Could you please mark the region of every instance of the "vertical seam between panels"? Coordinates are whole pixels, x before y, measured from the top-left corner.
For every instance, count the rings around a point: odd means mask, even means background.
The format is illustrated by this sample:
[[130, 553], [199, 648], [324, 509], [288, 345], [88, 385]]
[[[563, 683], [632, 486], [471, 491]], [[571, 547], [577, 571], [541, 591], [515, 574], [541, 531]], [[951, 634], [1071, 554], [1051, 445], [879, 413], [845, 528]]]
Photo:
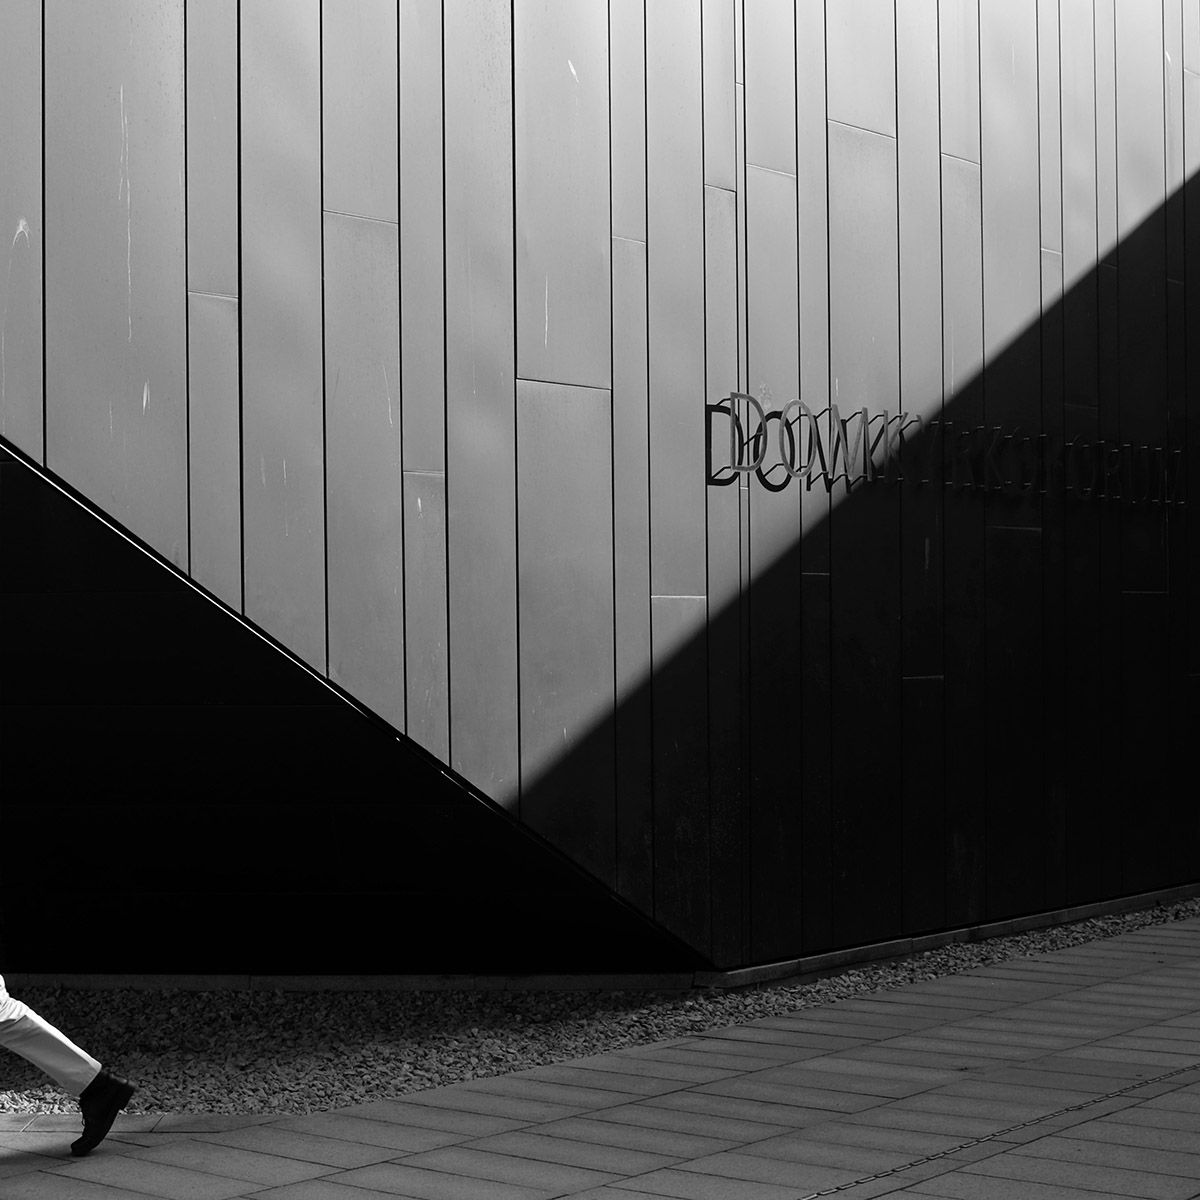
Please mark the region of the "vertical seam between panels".
[[[897, 300], [897, 409], [902, 409], [904, 400], [903, 367], [903, 319], [901, 206], [900, 109], [899, 87], [900, 61], [899, 0], [893, 0], [893, 17], [894, 146], [897, 250], [896, 296]], [[897, 498], [897, 547], [899, 562], [898, 626], [899, 630], [897, 694], [898, 736], [902, 770], [904, 737], [904, 577], [903, 540], [904, 498], [901, 492]], [[906, 841], [901, 835], [898, 848], [900, 893], [898, 899], [901, 931], [905, 928], [904, 846]], [[900, 823], [903, 831], [905, 812], [905, 792], [902, 785], [899, 793]], [[871, 459], [869, 421], [863, 429], [867, 460]], [[884, 438], [888, 437], [888, 425], [885, 413]]]
[[188, 204], [190, 179], [188, 169], [188, 109], [187, 0], [184, 0], [182, 16], [183, 32], [183, 154], [184, 296], [184, 359], [185, 449], [186, 461], [185, 484], [186, 522], [186, 568], [188, 575], [192, 575], [191, 469], [190, 407], [191, 401], [190, 378], [190, 277]]
[[404, 478], [404, 363], [402, 331], [403, 327], [402, 242], [401, 141], [401, 27], [402, 9], [400, 0], [396, 0], [396, 53], [395, 68], [396, 90], [396, 147], [397, 188], [396, 199], [397, 263], [396, 291], [397, 303], [397, 381], [399, 424], [397, 478], [400, 506], [400, 582], [401, 602], [400, 623], [402, 646], [400, 690], [401, 694], [401, 730], [407, 735], [409, 727], [408, 698], [408, 662], [409, 652], [407, 613], [407, 535]]
[[613, 863], [613, 887], [620, 895], [620, 768], [617, 712], [619, 704], [617, 646], [618, 642], [617, 601], [616, 446], [615, 316], [616, 304], [614, 287], [615, 249], [613, 234], [613, 130], [612, 114], [613, 60], [611, 4], [606, 7], [608, 72], [608, 106], [609, 222], [608, 253], [610, 300], [609, 359], [610, 505], [610, 544], [612, 612], [611, 617], [612, 637], [612, 720], [613, 724], [612, 753], [613, 774], [612, 805], [613, 820], [612, 839]]
[[325, 377], [326, 371], [325, 250], [324, 179], [324, 0], [318, 0], [318, 43], [319, 153], [321, 277], [321, 360], [323, 520], [324, 566], [324, 654], [326, 679], [330, 674], [329, 633], [329, 573], [328, 468], [328, 421]]
[[[702, 2], [698, 7], [699, 33], [701, 160], [700, 185], [701, 197], [701, 234], [702, 388], [702, 403], [708, 404], [707, 271], [707, 220], [706, 151], [704, 29], [704, 10]], [[711, 730], [711, 648], [710, 605], [711, 583], [710, 575], [707, 464], [703, 489], [705, 570], [705, 723], [706, 730]], [[711, 734], [706, 740], [705, 778], [707, 795], [708, 895], [708, 947], [711, 960], [714, 933], [713, 924], [713, 884], [711, 739]]]
[[[796, 399], [803, 397], [803, 334], [801, 272], [801, 165], [799, 100], [800, 94], [799, 27], [798, 6], [792, 4], [793, 42], [792, 64], [793, 80], [792, 108], [794, 141], [794, 192], [796, 249], [795, 260], [796, 333]], [[795, 546], [799, 592], [797, 599], [798, 621], [797, 637], [800, 686], [796, 709], [802, 730], [804, 726], [805, 639], [804, 634], [804, 490], [801, 479], [797, 478], [797, 511], [799, 532]], [[800, 806], [801, 817], [797, 823], [798, 835], [797, 849], [799, 886], [795, 899], [799, 917], [796, 942], [803, 949], [806, 913], [804, 900], [806, 836], [803, 819], [805, 786], [802, 771], [797, 773], [797, 802]]]
[[[936, 488], [935, 519], [940, 519], [940, 564], [942, 677], [940, 727], [942, 738], [942, 751], [940, 757], [941, 803], [942, 921], [947, 921], [949, 894], [949, 876], [946, 863], [948, 744], [947, 734], [946, 675], [946, 654], [947, 612], [945, 554], [944, 487], [941, 479], [931, 471], [931, 482]], [[937, 140], [939, 243], [939, 339], [941, 350], [939, 368], [938, 436], [944, 437], [945, 395], [945, 203], [942, 110], [942, 50], [940, 16], [941, 5], [934, 4], [937, 107]], [[920, 470], [918, 466], [916, 484], [920, 484]]]
[[41, 13], [41, 223], [42, 319], [42, 466], [48, 470], [47, 433], [48, 390], [47, 385], [47, 315], [46, 235], [47, 191], [46, 160], [46, 39], [46, 0], [42, 0]]
[[650, 914], [657, 919], [656, 823], [655, 720], [655, 675], [653, 589], [653, 519], [651, 390], [650, 281], [651, 244], [649, 216], [649, 26], [648, 7], [652, 0], [642, 0], [643, 102], [643, 197], [646, 246], [644, 335], [646, 356], [646, 512], [646, 553], [647, 581], [646, 610], [648, 624], [650, 665], [648, 674], [650, 754], [649, 798], [650, 868]]
[[516, 23], [516, 0], [510, 0], [510, 111], [510, 126], [512, 218], [512, 237], [510, 262], [512, 270], [512, 363], [513, 367], [512, 396], [513, 464], [512, 495], [514, 503], [513, 545], [514, 551], [514, 588], [516, 739], [516, 815], [520, 820], [523, 796], [521, 655], [520, 502], [519, 406], [517, 396], [518, 315], [517, 244], [517, 180]]
[[447, 278], [446, 145], [445, 1], [439, 5], [441, 28], [441, 45], [439, 65], [441, 100], [440, 128], [442, 179], [441, 200], [442, 222], [441, 260], [442, 270], [442, 336], [443, 340], [442, 411], [443, 459], [442, 463], [443, 497], [443, 576], [445, 583], [445, 657], [444, 668], [446, 701], [445, 716], [446, 765], [453, 769], [452, 747], [453, 741], [452, 709], [450, 595], [450, 537], [449, 502], [450, 490], [448, 414], [448, 371], [449, 349], [447, 333], [448, 304], [447, 299]]
[[[976, 119], [978, 133], [980, 198], [979, 208], [980, 224], [979, 260], [980, 270], [980, 358], [979, 375], [982, 424], [985, 431], [988, 419], [987, 372], [988, 363], [986, 329], [986, 267], [984, 221], [984, 145], [982, 129], [982, 111], [984, 100], [982, 80], [982, 14], [983, 8], [979, 0], [974, 0], [976, 15], [976, 64], [978, 108]], [[981, 716], [985, 728], [987, 720], [988, 672], [987, 649], [987, 587], [988, 571], [987, 548], [988, 508], [986, 495], [982, 499], [983, 523], [980, 549], [982, 561], [981, 572], [983, 583], [981, 601], [983, 610], [982, 643], [983, 708]], [[982, 869], [982, 906], [984, 915], [988, 912], [988, 819], [990, 815], [987, 799], [987, 777], [985, 772], [984, 783]], [[972, 899], [968, 895], [968, 907]]]
[[[829, 930], [833, 944], [837, 944], [834, 887], [834, 736], [833, 628], [835, 619], [832, 582], [834, 574], [833, 563], [834, 537], [831, 490], [826, 489], [823, 518], [829, 542], [826, 581], [826, 599], [829, 616], [828, 633], [829, 686], [827, 716], [826, 772], [829, 803], [828, 850], [829, 864], [828, 893]], [[831, 400], [832, 370], [832, 261], [830, 203], [830, 152], [828, 102], [829, 89], [828, 50], [828, 24], [829, 0], [823, 0], [822, 13], [824, 103], [822, 117], [825, 146], [825, 214], [826, 260], [825, 264], [826, 302], [826, 375], [825, 400]]]
[[245, 469], [244, 420], [244, 368], [243, 335], [244, 294], [243, 277], [243, 210], [242, 97], [243, 89], [241, 0], [237, 0], [236, 22], [237, 67], [237, 191], [238, 259], [238, 365], [238, 430], [239, 450], [238, 477], [240, 538], [239, 555], [240, 608], [242, 615], [246, 614]]

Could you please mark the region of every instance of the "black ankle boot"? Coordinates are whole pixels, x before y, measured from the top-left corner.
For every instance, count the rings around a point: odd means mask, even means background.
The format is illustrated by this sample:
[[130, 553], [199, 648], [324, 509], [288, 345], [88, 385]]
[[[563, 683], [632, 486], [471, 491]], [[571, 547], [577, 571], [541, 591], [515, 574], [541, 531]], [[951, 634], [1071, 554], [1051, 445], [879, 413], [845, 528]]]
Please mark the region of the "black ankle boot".
[[84, 1127], [82, 1136], [72, 1144], [71, 1151], [74, 1156], [84, 1156], [107, 1135], [119, 1111], [125, 1107], [136, 1089], [126, 1080], [110, 1074], [102, 1069], [95, 1079], [86, 1087], [78, 1098], [83, 1117]]

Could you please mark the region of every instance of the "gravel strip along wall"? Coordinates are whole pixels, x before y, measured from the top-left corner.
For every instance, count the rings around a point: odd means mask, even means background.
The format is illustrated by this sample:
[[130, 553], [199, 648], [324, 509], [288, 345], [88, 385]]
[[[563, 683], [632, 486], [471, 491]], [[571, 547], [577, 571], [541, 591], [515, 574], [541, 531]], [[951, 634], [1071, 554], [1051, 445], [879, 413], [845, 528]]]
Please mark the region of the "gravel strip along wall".
[[[981, 942], [956, 943], [895, 963], [857, 968], [809, 984], [768, 986], [732, 992], [276, 992], [23, 989], [16, 995], [104, 1062], [139, 1084], [130, 1113], [199, 1112], [274, 1114], [320, 1112], [469, 1079], [490, 1076], [754, 1020], [1122, 934], [1134, 929], [1200, 916], [1200, 897], [1184, 901]], [[76, 1104], [22, 1059], [7, 1053], [0, 1060], [0, 1111], [35, 1113], [76, 1112]]]

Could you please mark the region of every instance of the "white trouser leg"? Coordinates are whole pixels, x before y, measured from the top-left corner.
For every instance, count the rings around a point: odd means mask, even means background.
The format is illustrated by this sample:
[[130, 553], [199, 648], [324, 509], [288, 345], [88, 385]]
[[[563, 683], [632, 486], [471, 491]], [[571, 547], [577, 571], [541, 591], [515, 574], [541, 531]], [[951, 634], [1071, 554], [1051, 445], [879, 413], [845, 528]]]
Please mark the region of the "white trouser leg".
[[9, 997], [0, 975], [0, 1044], [27, 1059], [56, 1081], [69, 1095], [78, 1096], [99, 1073], [102, 1065], [24, 1004]]

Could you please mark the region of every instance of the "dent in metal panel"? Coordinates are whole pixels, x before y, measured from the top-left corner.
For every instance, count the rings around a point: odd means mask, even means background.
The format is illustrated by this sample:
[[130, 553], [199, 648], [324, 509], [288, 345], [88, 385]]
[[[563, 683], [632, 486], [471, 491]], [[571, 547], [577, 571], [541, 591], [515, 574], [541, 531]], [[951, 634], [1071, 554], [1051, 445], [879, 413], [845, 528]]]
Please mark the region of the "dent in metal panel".
[[[574, 786], [557, 787], [534, 803], [522, 801], [522, 818], [603, 878], [612, 876], [614, 814], [612, 718], [614, 698], [613, 557], [610, 393], [603, 390], [521, 380], [517, 384], [519, 567], [519, 615], [522, 793], [527, 798], [543, 773], [556, 766]], [[604, 730], [592, 732], [604, 720]]]
[[794, 175], [796, 169], [795, 107], [794, 5], [790, 0], [756, 0], [745, 7], [744, 50], [746, 61], [745, 103], [746, 107], [746, 163]]
[[610, 0], [610, 83], [612, 236], [644, 241], [646, 236], [645, 25], [645, 0]]
[[1059, 64], [1060, 60], [1059, 31], [1060, 27], [1059, 0], [1041, 0], [1037, 7], [1039, 140], [1040, 144], [1041, 217], [1041, 245], [1049, 250], [1062, 251], [1062, 178]]
[[1116, 16], [1117, 28], [1116, 52], [1118, 237], [1123, 239], [1165, 202], [1166, 163], [1165, 158], [1162, 9], [1159, 4], [1148, 5], [1142, 0], [1117, 0]]
[[699, 7], [679, 0], [663, 0], [647, 8], [648, 268], [649, 313], [652, 590], [659, 595], [702, 595], [705, 583], [704, 481], [702, 469], [704, 446], [703, 405], [703, 156]]
[[239, 448], [239, 424], [238, 301], [230, 297], [193, 294], [189, 296], [189, 413], [191, 553], [190, 573], [193, 578], [235, 610], [241, 608], [241, 468]]
[[[983, 362], [983, 300], [981, 191], [980, 168], [975, 164], [943, 154], [942, 162], [944, 367], [943, 372], [944, 399], [948, 402], [961, 393], [964, 387], [977, 378]], [[957, 413], [952, 418], [971, 420], [975, 414], [963, 416]]]
[[517, 719], [514, 272], [510, 8], [485, 0], [454, 0], [445, 6], [445, 69], [445, 157], [447, 364], [447, 493], [451, 743], [451, 765], [499, 803], [514, 803], [519, 785]]
[[927, 417], [940, 408], [942, 367], [941, 274], [941, 216], [937, 49], [937, 0], [915, 0], [897, 7], [897, 147], [902, 391], [893, 404]]
[[618, 699], [622, 700], [648, 676], [650, 665], [650, 536], [648, 442], [646, 284], [646, 246], [641, 242], [613, 239], [613, 437], [616, 672]]
[[446, 584], [446, 483], [444, 473], [403, 472], [406, 654], [406, 734], [443, 762], [449, 759], [448, 666]]
[[241, 7], [242, 89], [242, 284], [244, 564], [246, 614], [319, 671], [326, 667], [324, 530], [320, 94], [320, 20], [316, 0], [262, 0]]
[[[802, 4], [796, 9], [797, 63], [797, 136], [799, 152], [797, 179], [799, 247], [800, 395], [816, 413], [829, 403], [828, 308], [828, 205], [827, 200], [825, 12], [824, 4]], [[829, 494], [823, 487], [803, 491], [801, 503], [804, 540], [802, 555], [805, 571], [828, 570], [828, 530]]]
[[896, 145], [895, 140], [830, 121], [829, 126], [830, 300], [832, 402], [844, 418], [866, 406], [873, 413], [895, 399], [899, 380], [899, 345]]
[[[799, 365], [797, 293], [796, 186], [794, 177], [747, 165], [747, 304], [749, 391], [766, 411], [781, 410], [799, 394]], [[796, 544], [800, 535], [800, 487], [793, 484], [776, 493], [755, 484], [750, 489], [752, 541], [751, 552], [753, 576], [758, 577], [777, 558]], [[776, 438], [769, 437], [768, 461], [777, 462]], [[775, 484], [786, 478], [783, 466], [767, 476]], [[778, 426], [771, 426], [770, 434], [778, 433]]]
[[549, 0], [517, 0], [514, 10], [514, 80], [517, 234], [517, 374], [523, 378], [607, 388], [610, 384], [610, 264], [607, 4], [594, 0], [564, 6]]
[[837, 0], [826, 5], [828, 72], [828, 115], [830, 119], [891, 136], [896, 133], [895, 58], [895, 0]]
[[980, 151], [979, 32], [979, 0], [939, 0], [940, 89], [941, 93], [941, 144], [943, 153], [978, 163]]
[[403, 252], [400, 265], [401, 295], [401, 353], [404, 469], [443, 471], [445, 456], [445, 350], [443, 296], [443, 197], [442, 8], [440, 0], [404, 0], [401, 6], [400, 229]]
[[171, 561], [186, 569], [187, 534], [186, 357], [184, 206], [183, 3], [66, 4], [60, 1], [46, 6], [45, 96], [47, 465]]
[[398, 197], [397, 160], [398, 115], [397, 78], [397, 0], [362, 0], [352, 5], [322, 6], [322, 70], [324, 207], [329, 210], [396, 222]]
[[0, 249], [5, 264], [0, 285], [0, 434], [36, 459], [42, 461], [43, 353], [42, 306], [42, 72], [41, 0], [18, 0], [0, 6], [0, 98], [7, 113], [21, 113], [20, 118], [0, 121]]
[[980, 13], [981, 83], [981, 149], [983, 200], [985, 357], [990, 361], [1040, 314], [1040, 213], [1038, 139], [1037, 0], [1007, 0], [1003, 5], [983, 4]]
[[1092, 0], [1061, 0], [1060, 18], [1061, 38], [1061, 95], [1064, 285], [1068, 290], [1094, 268], [1097, 261], [1097, 185], [1095, 71]]
[[1114, 0], [1095, 0], [1094, 19], [1095, 59], [1095, 95], [1098, 238], [1100, 259], [1106, 258], [1116, 246], [1118, 238], [1116, 121], [1116, 40]]
[[702, 10], [703, 36], [704, 138], [705, 184], [736, 190], [735, 135], [734, 129], [735, 115], [734, 14], [733, 0], [703, 0]]
[[234, 297], [238, 289], [238, 149], [237, 104], [238, 33], [237, 0], [214, 0], [210, 3], [187, 5], [187, 93], [188, 287], [194, 290]]
[[393, 223], [327, 213], [325, 217], [325, 337], [327, 534], [329, 677], [399, 729], [404, 729], [404, 617], [398, 321], [398, 231]]

